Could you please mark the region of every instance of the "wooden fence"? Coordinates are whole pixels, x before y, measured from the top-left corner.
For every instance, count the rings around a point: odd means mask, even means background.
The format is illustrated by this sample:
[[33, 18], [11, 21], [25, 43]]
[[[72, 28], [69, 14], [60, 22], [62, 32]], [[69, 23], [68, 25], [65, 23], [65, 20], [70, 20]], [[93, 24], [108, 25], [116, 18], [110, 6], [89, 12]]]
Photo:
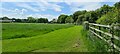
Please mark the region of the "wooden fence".
[[[90, 32], [91, 33], [95, 35], [93, 36], [96, 36], [102, 40], [103, 40], [111, 47], [111, 51], [115, 52], [118, 51], [120, 52], [120, 28], [119, 24], [105, 25], [98, 24], [86, 22], [84, 24], [85, 29], [89, 30]], [[116, 42], [117, 42], [117, 43], [116, 44]]]

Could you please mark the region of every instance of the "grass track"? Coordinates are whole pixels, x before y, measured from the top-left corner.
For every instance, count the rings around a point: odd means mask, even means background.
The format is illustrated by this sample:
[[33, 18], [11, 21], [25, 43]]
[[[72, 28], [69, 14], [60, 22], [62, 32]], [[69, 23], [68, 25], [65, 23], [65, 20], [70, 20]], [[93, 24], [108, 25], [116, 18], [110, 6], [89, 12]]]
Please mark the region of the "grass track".
[[[41, 52], [47, 52], [45, 51], [50, 52], [62, 52], [60, 51], [65, 52], [69, 52], [74, 51], [72, 52], [77, 51], [82, 52], [83, 50], [83, 52], [87, 51], [87, 48], [85, 44], [84, 43], [84, 42], [81, 37], [81, 33], [80, 33], [83, 28], [81, 27], [83, 26], [75, 26], [73, 27], [72, 27], [64, 29], [56, 30], [54, 31], [43, 35], [31, 37], [29, 38], [24, 38], [16, 39], [4, 40], [2, 41], [3, 47], [3, 52], [26, 52], [30, 51]], [[80, 42], [80, 46], [76, 48], [73, 48], [73, 46], [78, 42]]]

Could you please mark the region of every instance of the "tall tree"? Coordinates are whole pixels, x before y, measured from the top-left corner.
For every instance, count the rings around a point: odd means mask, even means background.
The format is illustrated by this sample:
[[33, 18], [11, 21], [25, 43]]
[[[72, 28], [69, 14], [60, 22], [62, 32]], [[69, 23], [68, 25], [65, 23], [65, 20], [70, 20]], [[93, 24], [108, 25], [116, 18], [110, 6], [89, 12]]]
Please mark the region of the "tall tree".
[[82, 24], [84, 16], [85, 15], [79, 15], [77, 20], [76, 23], [78, 24]]
[[94, 11], [90, 11], [89, 15], [90, 13], [89, 18], [89, 20], [88, 21], [92, 23], [96, 23], [95, 22], [98, 18], [99, 17], [95, 14], [98, 14]]
[[53, 19], [49, 22], [52, 23], [57, 23], [57, 19]]
[[116, 3], [113, 5], [118, 9], [120, 9], [120, 1]]
[[37, 22], [40, 23], [48, 23], [48, 19], [46, 18], [39, 18]]
[[101, 17], [101, 18], [96, 21], [97, 23], [106, 24], [119, 23], [120, 23], [120, 2], [116, 2], [118, 3], [115, 3], [113, 8], [111, 12], [109, 12]]
[[90, 15], [91, 15], [90, 12], [86, 12], [84, 16], [83, 21], [89, 21]]
[[65, 19], [65, 23], [73, 23], [74, 21], [72, 17], [73, 16], [69, 16]]
[[28, 17], [27, 19], [29, 23], [35, 23], [37, 21], [32, 17]]
[[16, 19], [15, 22], [22, 22], [21, 19]]
[[75, 11], [77, 12], [73, 13], [73, 17], [75, 23], [76, 21], [77, 20], [79, 15], [82, 15], [86, 13], [88, 11], [84, 10], [82, 11]]
[[118, 2], [114, 4], [115, 10], [114, 10], [116, 13], [116, 19], [117, 21], [115, 22], [120, 23], [120, 2]]
[[9, 20], [9, 18], [5, 16], [6, 17], [2, 17], [2, 20]]
[[109, 7], [111, 6], [104, 4], [106, 5], [104, 5], [100, 8], [96, 10], [95, 9], [96, 14], [98, 17], [99, 19], [102, 15], [106, 14], [107, 14], [107, 13], [112, 11], [112, 7]]
[[69, 16], [63, 14], [59, 16], [57, 22], [60, 23], [65, 23], [65, 19]]

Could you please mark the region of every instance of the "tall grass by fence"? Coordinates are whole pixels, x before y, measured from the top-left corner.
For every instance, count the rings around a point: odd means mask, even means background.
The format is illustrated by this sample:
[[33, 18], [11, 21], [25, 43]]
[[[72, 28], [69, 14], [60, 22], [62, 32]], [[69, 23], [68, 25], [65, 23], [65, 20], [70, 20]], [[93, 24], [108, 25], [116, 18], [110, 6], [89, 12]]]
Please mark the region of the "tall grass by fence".
[[91, 36], [95, 36], [102, 40], [103, 40], [108, 44], [109, 48], [108, 52], [109, 51], [116, 52], [120, 52], [120, 24], [104, 25], [92, 23], [86, 22], [84, 24], [85, 29], [89, 30], [91, 34], [92, 32], [93, 35]]

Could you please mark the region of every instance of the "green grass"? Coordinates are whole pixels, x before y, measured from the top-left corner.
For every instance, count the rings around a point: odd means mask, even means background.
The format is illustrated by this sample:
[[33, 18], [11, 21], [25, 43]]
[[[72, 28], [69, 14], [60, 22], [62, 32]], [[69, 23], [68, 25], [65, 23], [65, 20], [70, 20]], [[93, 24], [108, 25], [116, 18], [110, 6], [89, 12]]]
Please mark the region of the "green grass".
[[2, 24], [0, 22], [0, 53], [2, 53], [2, 40], [1, 42], [2, 38]]
[[[75, 26], [73, 27], [62, 29], [56, 30], [52, 32], [46, 33], [48, 34], [39, 35], [27, 38], [10, 39], [4, 40], [2, 42], [3, 47], [2, 48], [3, 52], [30, 52], [28, 51], [37, 52], [86, 52], [88, 51], [85, 43], [84, 42], [86, 41], [82, 40], [85, 38], [82, 37], [81, 30], [84, 28], [81, 26]], [[76, 43], [77, 45], [77, 43], [81, 44], [77, 47], [73, 48], [73, 45], [74, 47]]]
[[[2, 29], [3, 31], [2, 35], [3, 33], [4, 40], [0, 40], [1, 41], [0, 44], [2, 41], [2, 51], [5, 52], [106, 52], [107, 49], [105, 49], [109, 46], [106, 47], [104, 41], [103, 41], [92, 35], [86, 30], [83, 29], [83, 26], [78, 26], [63, 24], [37, 24], [29, 23], [31, 24], [27, 23], [25, 24], [19, 23], [15, 23], [9, 24], [11, 23], [6, 23], [1, 25], [3, 25]], [[16, 34], [20, 36], [16, 37]], [[25, 38], [26, 37], [28, 38]]]
[[60, 24], [46, 24], [32, 23], [3, 23], [2, 26], [2, 39], [12, 39], [25, 37], [29, 37], [33, 36], [42, 35], [50, 32], [56, 30], [64, 28], [67, 28], [72, 26], [74, 25]]

